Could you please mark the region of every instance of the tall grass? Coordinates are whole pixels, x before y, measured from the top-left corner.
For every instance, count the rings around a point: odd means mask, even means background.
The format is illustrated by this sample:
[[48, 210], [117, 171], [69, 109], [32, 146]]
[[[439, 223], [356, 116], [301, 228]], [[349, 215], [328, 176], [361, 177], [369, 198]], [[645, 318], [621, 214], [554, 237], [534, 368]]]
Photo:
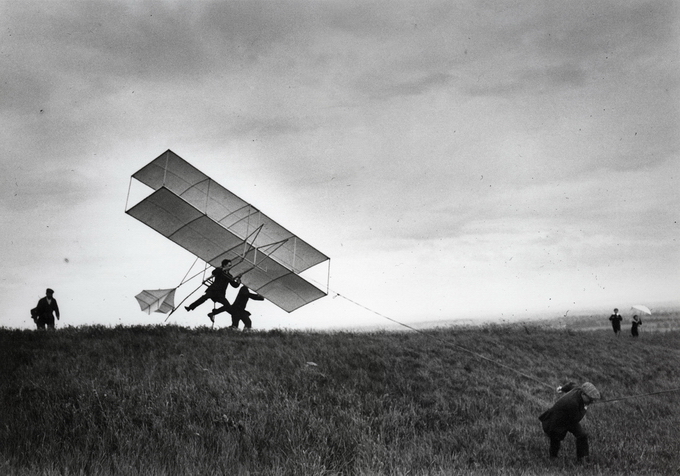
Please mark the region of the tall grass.
[[242, 333], [173, 327], [85, 327], [46, 332], [0, 329], [0, 367], [2, 415], [0, 422], [0, 475], [57, 475], [388, 474], [466, 474], [489, 475], [625, 474], [648, 475], [677, 474], [680, 470], [680, 391], [591, 406], [583, 423], [591, 437], [591, 463], [576, 466], [573, 438], [568, 435], [557, 462], [547, 459], [547, 442], [536, 417], [557, 398], [550, 388], [459, 349], [469, 349], [554, 387], [566, 380], [592, 381], [608, 399], [680, 387], [680, 336], [679, 332], [649, 333], [636, 340], [604, 331], [580, 332], [511, 325], [479, 328], [441, 329], [419, 333], [330, 333], [279, 331]]

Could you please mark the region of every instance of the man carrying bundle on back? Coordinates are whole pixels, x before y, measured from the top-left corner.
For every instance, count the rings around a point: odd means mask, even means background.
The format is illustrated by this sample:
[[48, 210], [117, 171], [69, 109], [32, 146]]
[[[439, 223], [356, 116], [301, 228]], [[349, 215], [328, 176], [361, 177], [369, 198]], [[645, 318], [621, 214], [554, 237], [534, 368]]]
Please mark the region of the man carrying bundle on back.
[[553, 406], [538, 417], [542, 424], [543, 430], [550, 439], [550, 458], [557, 458], [561, 443], [568, 432], [572, 433], [576, 438], [577, 461], [581, 461], [589, 456], [589, 449], [588, 436], [580, 424], [587, 411], [587, 405], [600, 398], [600, 393], [591, 382], [587, 382], [580, 386], [571, 382], [556, 389], [560, 392], [565, 393]]
[[46, 288], [46, 296], [40, 299], [36, 307], [31, 310], [31, 315], [38, 329], [55, 329], [55, 314], [58, 321], [60, 318], [60, 311], [56, 300], [53, 296], [54, 292], [51, 288]]

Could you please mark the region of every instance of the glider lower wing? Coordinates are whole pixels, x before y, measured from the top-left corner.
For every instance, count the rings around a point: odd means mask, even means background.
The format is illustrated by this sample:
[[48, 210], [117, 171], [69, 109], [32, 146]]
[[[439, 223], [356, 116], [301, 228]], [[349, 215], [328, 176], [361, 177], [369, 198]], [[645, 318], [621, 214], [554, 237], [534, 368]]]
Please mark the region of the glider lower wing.
[[133, 178], [152, 188], [153, 192], [125, 212], [216, 268], [224, 258], [230, 259], [236, 264], [232, 270], [234, 276], [242, 274], [241, 281], [247, 286], [286, 311], [290, 312], [327, 294], [298, 274], [330, 259], [328, 257], [211, 179], [180, 157], [169, 150], [134, 174]]

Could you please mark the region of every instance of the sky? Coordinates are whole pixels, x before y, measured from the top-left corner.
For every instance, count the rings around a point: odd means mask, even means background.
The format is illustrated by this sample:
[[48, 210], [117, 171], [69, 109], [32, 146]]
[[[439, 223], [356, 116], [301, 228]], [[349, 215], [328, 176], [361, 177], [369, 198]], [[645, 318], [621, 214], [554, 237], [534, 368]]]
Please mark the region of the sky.
[[[195, 262], [192, 255], [127, 214], [131, 175], [168, 148], [330, 257], [330, 268], [311, 278], [329, 286], [329, 295], [289, 314], [266, 302], [249, 303], [255, 328], [321, 329], [486, 319], [499, 322], [533, 315], [556, 316], [592, 309], [607, 315], [616, 306], [626, 314], [634, 303], [657, 307], [680, 302], [680, 153], [680, 9], [674, 1], [351, 1], [0, 1], [0, 191], [1, 239], [0, 327], [33, 328], [28, 312], [51, 286], [63, 315], [57, 326], [175, 324], [189, 326], [208, 325], [209, 303], [190, 314], [181, 309], [171, 316], [142, 313], [134, 297], [142, 290], [178, 287]], [[177, 303], [199, 286], [190, 282], [177, 288]], [[217, 328], [229, 324], [218, 317]]]

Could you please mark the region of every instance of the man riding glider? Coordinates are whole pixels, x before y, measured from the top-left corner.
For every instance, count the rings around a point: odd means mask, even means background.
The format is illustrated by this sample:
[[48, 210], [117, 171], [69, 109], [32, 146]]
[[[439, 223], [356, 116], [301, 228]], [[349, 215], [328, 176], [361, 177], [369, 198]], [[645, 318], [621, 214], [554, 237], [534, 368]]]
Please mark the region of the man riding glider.
[[[212, 277], [205, 281], [206, 284], [211, 278], [213, 283], [210, 283], [204, 294], [189, 306], [185, 306], [186, 311], [192, 311], [209, 299], [216, 303], [222, 304], [221, 311], [225, 311], [231, 313], [231, 305], [226, 297], [226, 292], [229, 285], [236, 288], [240, 285], [240, 280], [232, 276], [229, 271], [232, 267], [231, 260], [225, 258], [221, 263], [221, 267], [213, 269]], [[214, 322], [214, 315], [209, 315], [211, 321]]]

